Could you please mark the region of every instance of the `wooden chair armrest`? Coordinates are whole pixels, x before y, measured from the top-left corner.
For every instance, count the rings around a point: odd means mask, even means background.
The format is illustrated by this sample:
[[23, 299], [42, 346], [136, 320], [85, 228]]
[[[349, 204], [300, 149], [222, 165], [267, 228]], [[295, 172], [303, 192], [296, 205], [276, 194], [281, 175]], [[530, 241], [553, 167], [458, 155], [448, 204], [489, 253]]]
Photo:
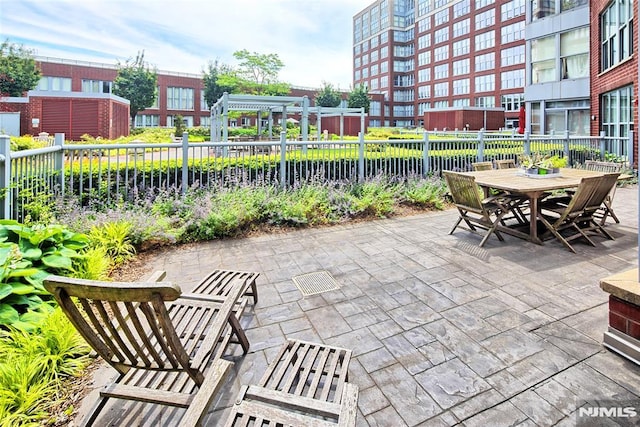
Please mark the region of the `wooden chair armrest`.
[[203, 420], [214, 397], [218, 394], [224, 383], [227, 375], [233, 364], [232, 362], [218, 358], [209, 370], [202, 385], [194, 397], [188, 409], [180, 421], [180, 425], [191, 426], [201, 426]]

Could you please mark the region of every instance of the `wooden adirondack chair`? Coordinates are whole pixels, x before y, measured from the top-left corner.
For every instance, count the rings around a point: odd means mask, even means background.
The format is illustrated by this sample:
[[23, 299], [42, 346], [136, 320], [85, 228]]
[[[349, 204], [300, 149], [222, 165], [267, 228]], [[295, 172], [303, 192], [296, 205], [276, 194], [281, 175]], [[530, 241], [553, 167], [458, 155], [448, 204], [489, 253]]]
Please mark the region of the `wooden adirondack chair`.
[[475, 177], [459, 173], [448, 171], [442, 171], [455, 204], [459, 212], [459, 217], [449, 233], [451, 235], [463, 220], [466, 223], [469, 231], [476, 233], [480, 229], [488, 230], [480, 242], [480, 248], [484, 245], [491, 234], [495, 234], [500, 241], [505, 241], [500, 232], [501, 227], [502, 229], [505, 215], [512, 212], [515, 200], [507, 197], [495, 196], [482, 199], [478, 185], [475, 182]]
[[541, 203], [542, 214], [540, 219], [550, 233], [572, 252], [576, 252], [569, 242], [574, 239], [583, 238], [591, 245], [596, 246], [586, 232], [597, 232], [610, 239], [614, 238], [595, 221], [594, 214], [599, 209], [619, 174], [619, 173], [583, 178], [575, 193], [566, 205], [561, 202]]
[[219, 391], [232, 364], [222, 358], [232, 337], [241, 344], [245, 355], [249, 348], [249, 343], [235, 313], [238, 301], [249, 285], [242, 281], [236, 281], [222, 300], [218, 295], [208, 300], [206, 295], [182, 296], [179, 286], [169, 283], [154, 283], [164, 278], [164, 272], [154, 273], [150, 282], [120, 283], [76, 279], [52, 275], [44, 280], [45, 288], [53, 294], [62, 309], [76, 328], [97, 354], [119, 372], [118, 378], [101, 391], [99, 400], [89, 415], [83, 421], [85, 425], [92, 425], [109, 398], [117, 398], [187, 408], [181, 420], [181, 425], [200, 425], [214, 397]]

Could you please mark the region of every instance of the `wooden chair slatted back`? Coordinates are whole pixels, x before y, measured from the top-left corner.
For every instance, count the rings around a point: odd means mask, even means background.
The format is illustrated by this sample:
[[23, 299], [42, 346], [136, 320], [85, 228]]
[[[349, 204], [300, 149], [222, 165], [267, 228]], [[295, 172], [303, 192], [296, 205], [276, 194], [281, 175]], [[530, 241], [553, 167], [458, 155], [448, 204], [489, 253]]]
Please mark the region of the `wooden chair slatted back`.
[[621, 172], [622, 168], [622, 163], [587, 160], [585, 162], [585, 169], [589, 170], [602, 172], [609, 173]]
[[129, 283], [101, 282], [57, 276], [48, 276], [44, 282], [45, 288], [52, 293], [75, 327], [91, 347], [106, 361], [122, 374], [130, 368], [138, 368], [165, 371], [191, 370], [189, 363], [189, 356], [182, 345], [169, 316], [165, 302], [177, 299], [181, 292], [179, 287], [165, 283]]
[[599, 187], [606, 176], [597, 176], [593, 177], [586, 177], [582, 179], [574, 195], [561, 215], [554, 224], [559, 225], [569, 220], [570, 221], [582, 215], [589, 204], [593, 202], [594, 199]]
[[479, 171], [492, 170], [493, 168], [493, 164], [490, 160], [485, 162], [478, 162], [472, 163], [473, 170], [475, 171]]
[[496, 165], [497, 169], [505, 169], [516, 168], [515, 160], [511, 159], [504, 159], [502, 160], [496, 160]]
[[483, 213], [484, 209], [480, 197], [479, 188], [475, 181], [475, 177], [449, 171], [442, 171], [454, 202], [458, 207], [478, 213]]
[[617, 179], [620, 174], [619, 172], [615, 173], [608, 173], [604, 175], [601, 179], [599, 184], [594, 190], [591, 197], [585, 206], [585, 210], [589, 211], [589, 213], [592, 213], [599, 209], [602, 204], [616, 186]]

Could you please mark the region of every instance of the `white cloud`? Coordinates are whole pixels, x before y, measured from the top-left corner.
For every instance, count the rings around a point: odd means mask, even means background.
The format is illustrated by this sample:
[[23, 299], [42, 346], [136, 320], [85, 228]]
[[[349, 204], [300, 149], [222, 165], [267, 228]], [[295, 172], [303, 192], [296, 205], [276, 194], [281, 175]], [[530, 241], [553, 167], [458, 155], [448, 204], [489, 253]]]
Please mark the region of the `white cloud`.
[[158, 1], [146, 0], [3, 0], [0, 26], [4, 37], [34, 49], [37, 55], [110, 63], [133, 57], [141, 50], [145, 50], [145, 59], [162, 70], [190, 73], [200, 73], [209, 61], [215, 60], [234, 65], [233, 52], [242, 49], [262, 53], [277, 53], [285, 65], [280, 75], [281, 79], [294, 85], [318, 87], [325, 81], [347, 90], [352, 81], [352, 16], [373, 2], [370, 0], [215, 0]]

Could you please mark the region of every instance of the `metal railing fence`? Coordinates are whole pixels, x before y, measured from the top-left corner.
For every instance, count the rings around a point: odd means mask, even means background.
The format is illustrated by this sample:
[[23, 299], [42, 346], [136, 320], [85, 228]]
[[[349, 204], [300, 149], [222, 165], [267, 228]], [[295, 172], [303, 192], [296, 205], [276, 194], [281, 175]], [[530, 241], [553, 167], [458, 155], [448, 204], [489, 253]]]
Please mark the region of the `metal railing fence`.
[[356, 140], [324, 141], [287, 141], [284, 132], [278, 141], [190, 143], [186, 132], [180, 143], [82, 144], [64, 144], [64, 134], [56, 134], [54, 144], [45, 148], [11, 152], [9, 136], [0, 136], [0, 187], [4, 192], [0, 213], [1, 217], [22, 220], [27, 212], [50, 197], [76, 198], [83, 204], [130, 200], [146, 192], [175, 191], [185, 194], [188, 188], [199, 187], [209, 188], [253, 184], [292, 186], [319, 181], [356, 182], [384, 176], [398, 181], [417, 176], [439, 176], [442, 170], [470, 171], [472, 162], [512, 158], [517, 161], [521, 154], [542, 153], [567, 157], [571, 166], [582, 164], [585, 160], [612, 157], [633, 164], [633, 134], [625, 138], [550, 136], [470, 134], [466, 133], [457, 137], [434, 135], [424, 132], [421, 139], [365, 140], [362, 135]]

